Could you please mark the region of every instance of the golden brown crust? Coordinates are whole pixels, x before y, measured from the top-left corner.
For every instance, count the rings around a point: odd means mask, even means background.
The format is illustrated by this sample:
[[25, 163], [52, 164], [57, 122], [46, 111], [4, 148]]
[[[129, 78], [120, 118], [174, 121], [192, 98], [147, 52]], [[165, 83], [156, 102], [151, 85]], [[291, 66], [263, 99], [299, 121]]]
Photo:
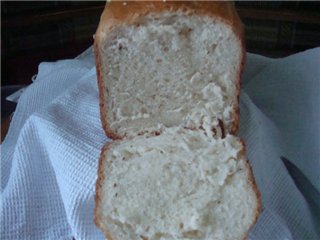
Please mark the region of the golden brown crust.
[[95, 202], [94, 217], [94, 222], [98, 228], [102, 229], [101, 230], [104, 234], [106, 238], [107, 239], [112, 240], [112, 239], [108, 232], [106, 232], [103, 226], [102, 224], [101, 226], [102, 221], [102, 217], [101, 215], [102, 211], [100, 210], [101, 198], [101, 189], [105, 178], [103, 170], [104, 168], [104, 164], [106, 164], [106, 161], [104, 161], [105, 157], [113, 142], [108, 142], [110, 143], [105, 144], [102, 149], [101, 152], [98, 165], [98, 178], [96, 182]]
[[108, 91], [108, 90], [105, 85], [104, 86], [102, 74], [103, 75], [102, 67], [102, 63], [98, 44], [96, 40], [94, 43], [94, 50], [96, 61], [96, 70], [98, 83], [99, 93], [99, 99], [100, 117], [102, 125], [106, 135], [110, 138], [113, 139], [120, 139], [121, 137], [115, 133], [111, 131], [111, 130], [108, 125], [107, 120], [107, 111], [106, 100], [106, 96], [105, 92]]
[[107, 3], [103, 13], [102, 14], [97, 32], [98, 36], [100, 32], [111, 31], [118, 25], [129, 24], [133, 24], [140, 21], [140, 18], [150, 13], [159, 13], [164, 11], [168, 11], [172, 12], [181, 11], [191, 15], [203, 15], [210, 16], [214, 18], [218, 18], [230, 25], [233, 29], [236, 35], [242, 37], [243, 33], [243, 28], [239, 17], [236, 12], [233, 4], [229, 2], [217, 1], [171, 1], [161, 2], [145, 1], [143, 2], [135, 1], [126, 2], [125, 6], [123, 2], [113, 2]]
[[107, 231], [106, 233], [104, 233], [106, 239], [110, 240], [114, 240], [113, 239]]
[[236, 86], [237, 91], [235, 100], [236, 100], [231, 131], [231, 135], [237, 132], [239, 124], [239, 105], [240, 83], [240, 78], [245, 59], [244, 32], [241, 21], [234, 7], [233, 3], [229, 2], [211, 1], [173, 1], [159, 2], [146, 1], [142, 2], [136, 1], [130, 1], [125, 4], [121, 1], [115, 2], [113, 1], [107, 4], [101, 16], [99, 25], [96, 33], [94, 45], [96, 60], [99, 91], [101, 119], [104, 130], [107, 136], [113, 139], [120, 139], [124, 137], [112, 131], [109, 126], [107, 120], [106, 97], [105, 95], [108, 90], [104, 85], [102, 77], [102, 63], [99, 49], [100, 41], [104, 41], [104, 36], [111, 32], [119, 26], [125, 25], [132, 25], [138, 23], [141, 19], [144, 16], [151, 13], [159, 13], [165, 11], [175, 12], [176, 11], [182, 11], [190, 15], [198, 15], [209, 16], [227, 24], [231, 27], [238, 39], [241, 46], [242, 53], [240, 66], [238, 70]]
[[[250, 227], [250, 229], [253, 227], [257, 220], [262, 209], [261, 195], [259, 190], [258, 189], [253, 173], [252, 168], [247, 159], [246, 154], [246, 147], [245, 143], [243, 139], [240, 139], [240, 141], [243, 147], [242, 153], [245, 158], [245, 165], [248, 172], [248, 181], [249, 183], [256, 195], [257, 201], [257, 206], [255, 210], [255, 218], [252, 223]], [[242, 239], [247, 239], [247, 235]], [[249, 231], [248, 232], [249, 234]]]
[[231, 130], [231, 134], [236, 134], [238, 130], [239, 126], [240, 118], [240, 109], [239, 102], [241, 86], [241, 78], [245, 63], [246, 59], [245, 44], [244, 30], [242, 30], [242, 31], [238, 37], [241, 44], [241, 52], [242, 50], [241, 57], [241, 62], [240, 66], [238, 70], [237, 76], [236, 87], [236, 105], [234, 111], [234, 115], [233, 120], [234, 118], [233, 124]]

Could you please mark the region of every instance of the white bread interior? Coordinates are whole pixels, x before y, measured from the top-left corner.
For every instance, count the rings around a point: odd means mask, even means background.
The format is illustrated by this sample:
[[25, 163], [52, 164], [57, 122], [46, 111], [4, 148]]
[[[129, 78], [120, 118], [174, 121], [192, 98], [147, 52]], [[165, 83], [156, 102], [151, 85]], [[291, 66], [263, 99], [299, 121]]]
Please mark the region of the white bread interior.
[[130, 140], [114, 141], [104, 148], [101, 156], [97, 186], [98, 193], [96, 197], [95, 222], [108, 238], [114, 240], [127, 239], [154, 240], [167, 239], [244, 239], [249, 229], [256, 219], [259, 211], [259, 201], [249, 166], [246, 161], [244, 148], [240, 140], [236, 137], [228, 134], [225, 138], [215, 138], [200, 131], [173, 128], [165, 130], [160, 136], [140, 136]]
[[137, 23], [117, 25], [114, 29], [106, 28], [96, 34], [97, 50], [100, 54], [103, 86], [105, 107], [108, 130], [115, 136], [122, 138], [148, 132], [161, 132], [165, 127], [182, 126], [189, 128], [204, 128], [208, 132], [218, 125], [218, 119], [222, 120], [225, 130], [230, 133], [237, 120], [239, 74], [241, 66], [242, 56], [241, 42], [230, 25], [213, 16], [191, 15], [181, 11], [170, 12], [165, 11], [157, 13], [151, 13], [141, 17]]

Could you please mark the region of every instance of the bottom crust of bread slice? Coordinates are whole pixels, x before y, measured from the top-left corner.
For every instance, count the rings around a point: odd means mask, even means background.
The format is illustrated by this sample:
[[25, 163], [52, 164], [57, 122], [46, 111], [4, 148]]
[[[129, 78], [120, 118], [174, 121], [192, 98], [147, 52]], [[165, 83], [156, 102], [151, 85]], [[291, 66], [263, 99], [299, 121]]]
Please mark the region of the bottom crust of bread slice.
[[201, 131], [174, 129], [169, 129], [158, 136], [141, 136], [131, 139], [115, 141], [105, 146], [102, 151], [99, 166], [96, 194], [95, 223], [105, 234], [108, 239], [118, 240], [129, 239], [149, 240], [180, 239], [245, 239], [250, 228], [256, 222], [260, 209], [260, 199], [250, 167], [246, 160], [244, 146], [239, 138], [229, 135], [222, 139], [217, 139], [208, 136]]

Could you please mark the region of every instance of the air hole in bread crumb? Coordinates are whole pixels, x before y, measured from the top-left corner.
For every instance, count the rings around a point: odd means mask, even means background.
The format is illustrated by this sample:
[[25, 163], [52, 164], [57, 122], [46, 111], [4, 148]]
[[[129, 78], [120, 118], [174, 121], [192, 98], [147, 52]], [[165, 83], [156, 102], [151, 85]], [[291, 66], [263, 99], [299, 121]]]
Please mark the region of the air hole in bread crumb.
[[147, 113], [147, 109], [144, 107], [143, 106], [140, 110], [141, 113], [143, 114]]
[[179, 35], [181, 35], [185, 37], [192, 31], [192, 28], [184, 28], [179, 31]]
[[213, 136], [216, 136], [217, 134], [217, 132], [215, 128], [212, 128], [211, 130], [213, 134]]
[[238, 171], [242, 171], [243, 169], [242, 168], [238, 168]]
[[225, 138], [225, 134], [224, 127], [223, 123], [221, 119], [218, 119], [218, 123], [221, 130], [222, 137], [221, 135], [222, 139]]
[[188, 238], [198, 238], [203, 237], [203, 233], [201, 231], [197, 230], [193, 230], [185, 232], [182, 233], [183, 237]]
[[204, 135], [207, 136], [208, 136], [208, 135], [206, 131], [202, 125], [203, 125], [203, 120], [201, 120], [201, 126], [198, 128], [202, 130]]
[[207, 47], [207, 54], [213, 54], [217, 46], [217, 44], [213, 44], [213, 45]]

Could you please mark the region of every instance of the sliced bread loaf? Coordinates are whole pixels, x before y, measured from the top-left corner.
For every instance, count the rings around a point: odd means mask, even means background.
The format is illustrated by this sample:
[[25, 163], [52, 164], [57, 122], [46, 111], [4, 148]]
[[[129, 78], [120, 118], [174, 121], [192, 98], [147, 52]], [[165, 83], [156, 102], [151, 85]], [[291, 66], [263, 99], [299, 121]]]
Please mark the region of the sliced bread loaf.
[[249, 229], [256, 220], [260, 209], [260, 200], [250, 167], [246, 160], [244, 146], [240, 139], [232, 135], [237, 131], [239, 120], [239, 85], [241, 71], [244, 60], [243, 29], [232, 2], [142, 2], [112, 2], [107, 4], [101, 18], [94, 42], [99, 90], [101, 119], [106, 135], [114, 140], [103, 148], [100, 159], [96, 189], [95, 222], [109, 240], [124, 240], [217, 239], [221, 240], [246, 238]]
[[245, 238], [249, 229], [256, 220], [260, 206], [257, 192], [251, 170], [246, 160], [244, 146], [238, 138], [228, 134], [224, 139], [208, 136], [202, 131], [172, 128], [165, 130], [160, 136], [140, 136], [130, 140], [115, 141], [105, 146], [101, 154], [97, 187], [95, 218], [95, 222], [104, 233], [108, 239], [118, 240], [127, 239], [133, 240], [188, 239], [228, 239], [233, 240]]
[[146, 133], [159, 132], [168, 127], [181, 126], [192, 129], [203, 128], [208, 132], [217, 126], [221, 122], [228, 133], [236, 133], [239, 117], [238, 110], [239, 82], [242, 65], [244, 58], [244, 49], [242, 39], [243, 31], [241, 23], [232, 4], [228, 2], [171, 2], [112, 2], [107, 5], [102, 15], [95, 37], [94, 45], [97, 65], [102, 123], [107, 136], [114, 139]]

